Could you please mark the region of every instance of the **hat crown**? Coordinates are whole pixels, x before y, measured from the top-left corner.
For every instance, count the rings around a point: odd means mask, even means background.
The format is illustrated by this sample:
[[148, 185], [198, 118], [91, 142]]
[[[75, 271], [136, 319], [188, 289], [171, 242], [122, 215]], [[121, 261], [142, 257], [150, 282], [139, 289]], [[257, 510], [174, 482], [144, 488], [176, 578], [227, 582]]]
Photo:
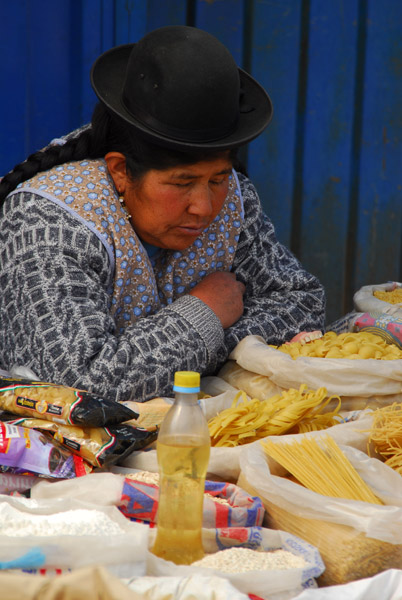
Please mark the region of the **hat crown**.
[[91, 68], [91, 82], [94, 90], [101, 102], [114, 114], [125, 120], [133, 128], [131, 132], [139, 132], [153, 143], [182, 150], [195, 149], [225, 150], [243, 145], [255, 138], [265, 129], [272, 117], [272, 103], [266, 91], [253, 77], [237, 66], [228, 49], [215, 37], [203, 30], [186, 26], [170, 26], [157, 29], [144, 36], [140, 41], [111, 48], [98, 57]]
[[205, 139], [220, 139], [235, 129], [239, 114], [240, 81], [238, 68], [230, 52], [215, 37], [204, 31], [184, 26], [160, 28], [148, 34], [133, 46], [127, 66], [126, 75], [122, 95], [122, 101], [126, 109], [135, 117], [152, 129], [166, 135], [173, 135], [179, 139], [192, 139], [196, 132]]

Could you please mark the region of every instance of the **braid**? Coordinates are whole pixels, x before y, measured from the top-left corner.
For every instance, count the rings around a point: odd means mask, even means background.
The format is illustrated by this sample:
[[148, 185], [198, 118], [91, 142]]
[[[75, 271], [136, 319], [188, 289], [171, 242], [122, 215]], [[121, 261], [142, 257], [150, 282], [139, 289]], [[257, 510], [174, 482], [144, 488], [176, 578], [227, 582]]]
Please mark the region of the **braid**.
[[[21, 183], [29, 179], [40, 172], [48, 170], [57, 165], [79, 160], [101, 158], [111, 151], [121, 152], [126, 158], [128, 172], [134, 180], [140, 177], [150, 169], [165, 169], [179, 165], [190, 164], [203, 160], [213, 160], [217, 157], [221, 156], [223, 151], [208, 150], [174, 151], [155, 144], [142, 137], [134, 127], [130, 127], [123, 119], [111, 113], [103, 103], [97, 103], [92, 116], [91, 125], [66, 136], [64, 144], [60, 145], [54, 144], [32, 154], [23, 162], [19, 164], [0, 180], [0, 207], [7, 195], [11, 192]], [[229, 155], [233, 165], [237, 164], [237, 149], [231, 149]]]
[[2, 204], [8, 194], [12, 191], [21, 183], [29, 179], [41, 171], [45, 171], [57, 165], [76, 160], [81, 160], [87, 157], [90, 151], [91, 143], [91, 130], [88, 127], [76, 136], [69, 139], [62, 145], [51, 145], [44, 149], [31, 154], [24, 162], [20, 163], [0, 180], [0, 204]]

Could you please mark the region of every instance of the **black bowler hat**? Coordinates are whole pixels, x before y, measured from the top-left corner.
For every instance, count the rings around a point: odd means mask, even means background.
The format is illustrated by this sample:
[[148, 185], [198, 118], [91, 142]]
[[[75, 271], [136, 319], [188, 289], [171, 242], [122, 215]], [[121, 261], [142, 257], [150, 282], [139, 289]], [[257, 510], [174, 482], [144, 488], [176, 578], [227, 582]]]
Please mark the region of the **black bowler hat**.
[[95, 62], [91, 71], [91, 83], [99, 99], [111, 110], [158, 144], [179, 149], [194, 148], [227, 149], [245, 144], [258, 136], [267, 126], [272, 116], [272, 103], [264, 88], [248, 74], [237, 66], [228, 49], [216, 38], [203, 30], [186, 26], [168, 26], [154, 30], [143, 37], [139, 42], [115, 47], [102, 54]]

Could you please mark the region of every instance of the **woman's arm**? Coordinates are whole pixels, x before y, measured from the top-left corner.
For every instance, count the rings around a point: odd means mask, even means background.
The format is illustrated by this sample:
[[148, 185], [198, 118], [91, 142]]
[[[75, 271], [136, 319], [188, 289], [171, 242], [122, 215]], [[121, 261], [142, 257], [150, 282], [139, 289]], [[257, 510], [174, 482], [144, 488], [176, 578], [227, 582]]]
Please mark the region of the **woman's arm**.
[[195, 296], [185, 296], [150, 317], [140, 319], [122, 334], [117, 334], [109, 309], [110, 296], [107, 291], [111, 283], [107, 252], [99, 239], [64, 210], [44, 198], [26, 193], [12, 195], [7, 202], [5, 215], [1, 220], [0, 235], [1, 269], [0, 320], [0, 368], [10, 369], [15, 364], [29, 366], [41, 380], [87, 389], [117, 400], [134, 399], [141, 401], [160, 395], [171, 395], [173, 376], [176, 370], [196, 370], [202, 372], [213, 372], [217, 365], [218, 356], [224, 351], [222, 326], [212, 310]]
[[243, 316], [231, 327], [225, 330], [225, 341], [229, 353], [241, 339], [250, 334], [260, 335], [270, 344], [279, 344], [289, 340], [299, 331], [320, 329], [324, 328], [325, 312], [325, 296], [323, 288], [318, 279], [306, 271], [292, 253], [276, 239], [273, 225], [263, 212], [256, 190], [248, 178], [240, 175], [245, 211], [245, 222], [239, 241], [233, 268], [236, 277], [246, 285]]

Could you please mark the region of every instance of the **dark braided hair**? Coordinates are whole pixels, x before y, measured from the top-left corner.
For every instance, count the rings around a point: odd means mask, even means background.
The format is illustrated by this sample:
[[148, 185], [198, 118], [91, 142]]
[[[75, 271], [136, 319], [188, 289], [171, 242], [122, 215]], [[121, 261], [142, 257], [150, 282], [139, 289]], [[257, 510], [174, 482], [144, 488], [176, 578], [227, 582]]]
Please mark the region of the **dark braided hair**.
[[18, 184], [31, 178], [39, 172], [48, 170], [54, 166], [74, 160], [79, 160], [88, 156], [88, 150], [91, 133], [89, 129], [84, 130], [76, 137], [72, 138], [62, 145], [53, 145], [29, 155], [25, 161], [15, 166], [13, 170], [6, 174], [0, 181], [0, 202], [2, 203], [8, 194], [16, 188]]
[[[224, 151], [199, 150], [179, 151], [166, 148], [154, 144], [146, 139], [124, 121], [109, 111], [102, 103], [98, 103], [94, 110], [90, 126], [84, 128], [75, 135], [68, 136], [63, 144], [53, 144], [32, 154], [23, 162], [17, 165], [0, 180], [0, 206], [4, 201], [7, 195], [21, 183], [29, 179], [38, 173], [68, 162], [89, 159], [102, 158], [109, 152], [114, 151], [122, 153], [126, 158], [127, 171], [133, 180], [137, 180], [151, 169], [162, 170], [184, 164], [193, 164], [202, 160], [213, 160], [223, 155]], [[239, 170], [244, 171], [237, 158], [237, 149], [230, 151], [229, 156], [234, 166]]]

